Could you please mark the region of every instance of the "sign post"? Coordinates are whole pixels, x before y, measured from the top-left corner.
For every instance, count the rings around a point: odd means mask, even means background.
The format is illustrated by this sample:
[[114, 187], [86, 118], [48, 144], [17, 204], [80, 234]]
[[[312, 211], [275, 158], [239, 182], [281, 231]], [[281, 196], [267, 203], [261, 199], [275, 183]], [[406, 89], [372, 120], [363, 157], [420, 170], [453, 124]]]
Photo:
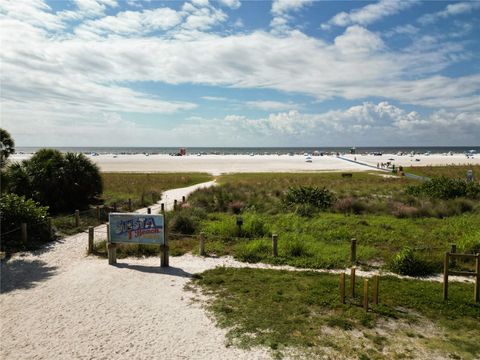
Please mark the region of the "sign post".
[[165, 255], [165, 228], [164, 215], [160, 214], [159, 215], [130, 213], [109, 213], [109, 231], [108, 244], [113, 247], [121, 243], [150, 244], [159, 245], [161, 249], [161, 259], [163, 259]]

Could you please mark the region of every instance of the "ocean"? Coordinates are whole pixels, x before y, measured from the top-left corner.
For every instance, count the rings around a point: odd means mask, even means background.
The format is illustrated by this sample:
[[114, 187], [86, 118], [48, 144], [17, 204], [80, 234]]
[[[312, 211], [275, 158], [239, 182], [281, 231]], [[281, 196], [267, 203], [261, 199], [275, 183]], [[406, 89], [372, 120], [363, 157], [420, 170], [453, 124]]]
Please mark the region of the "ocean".
[[[350, 152], [351, 147], [337, 147], [307, 146], [305, 147], [185, 147], [188, 154], [204, 153], [209, 154], [277, 154], [300, 153], [317, 151], [327, 153], [346, 153]], [[440, 154], [451, 152], [454, 153], [466, 153], [472, 150], [477, 153], [480, 153], [480, 146], [395, 146], [393, 147], [356, 147], [356, 153], [371, 153], [375, 152], [390, 153], [396, 153], [400, 152], [409, 153], [414, 152], [419, 154], [428, 152]], [[49, 147], [64, 152], [111, 154], [140, 154], [144, 153], [155, 154], [175, 154], [180, 151], [180, 147], [93, 147]], [[33, 153], [43, 147], [25, 147], [19, 146], [15, 148], [17, 153]]]

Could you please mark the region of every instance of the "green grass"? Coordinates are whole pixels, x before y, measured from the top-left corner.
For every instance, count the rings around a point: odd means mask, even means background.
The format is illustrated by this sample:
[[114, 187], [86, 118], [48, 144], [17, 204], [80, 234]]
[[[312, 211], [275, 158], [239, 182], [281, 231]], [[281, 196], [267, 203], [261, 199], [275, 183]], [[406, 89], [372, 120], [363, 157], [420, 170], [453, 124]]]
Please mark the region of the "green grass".
[[[237, 239], [238, 233], [235, 215], [219, 213], [210, 215], [208, 220], [201, 223], [200, 228], [207, 236], [206, 251], [219, 255], [230, 254], [242, 261], [253, 262], [262, 262], [312, 268], [341, 268], [349, 265], [350, 253], [350, 238], [357, 238], [357, 259], [363, 263], [381, 262], [387, 264], [395, 253], [405, 246], [416, 248], [420, 257], [431, 263], [434, 270], [440, 271], [444, 252], [450, 250], [450, 243], [455, 243], [459, 252], [471, 252], [475, 249], [480, 249], [480, 231], [478, 227], [480, 215], [470, 214], [442, 219], [434, 218], [422, 218], [412, 219], [381, 215], [346, 215], [327, 213], [321, 213], [311, 219], [292, 214], [269, 215], [254, 213], [243, 213], [244, 224], [241, 237]], [[271, 242], [270, 237], [273, 232], [279, 234], [278, 249], [280, 256], [274, 259], [271, 255]]]
[[451, 178], [459, 178], [466, 179], [467, 170], [473, 170], [474, 176], [477, 180], [480, 178], [480, 165], [457, 165], [453, 166], [433, 166], [411, 167], [405, 168], [404, 171], [418, 175], [430, 177], [439, 176], [445, 176]]
[[359, 195], [357, 196], [368, 195], [374, 193], [378, 195], [388, 195], [395, 191], [401, 190], [407, 184], [414, 184], [414, 181], [404, 178], [386, 178], [371, 173], [363, 172], [354, 172], [352, 178], [341, 177], [341, 173], [256, 173], [234, 174], [223, 175], [218, 178], [219, 184], [230, 184], [234, 186], [253, 186], [259, 189], [269, 189], [270, 192], [280, 191], [282, 192], [291, 186], [305, 185], [310, 186], [324, 186], [331, 190], [340, 194]]
[[[198, 275], [195, 281], [207, 294], [212, 295], [208, 308], [216, 317], [218, 325], [228, 329], [227, 338], [230, 344], [248, 348], [255, 345], [267, 346], [280, 358], [285, 348], [295, 348], [312, 355], [323, 356], [326, 350], [332, 359], [340, 356], [359, 357], [361, 353], [368, 358], [401, 358], [411, 351], [414, 358], [423, 353], [472, 359], [480, 355], [480, 305], [472, 302], [473, 284], [451, 284], [449, 302], [442, 301], [442, 288], [440, 283], [397, 279], [383, 276], [380, 283], [380, 305], [374, 307], [366, 314], [360, 306], [362, 297], [349, 299], [346, 305], [340, 305], [338, 294], [338, 275], [323, 274], [311, 272], [295, 272], [252, 269], [217, 268]], [[356, 292], [361, 295], [362, 279], [358, 279]]]
[[[184, 187], [190, 186], [195, 184], [212, 180], [211, 175], [204, 173], [110, 173], [101, 173], [104, 186], [104, 190], [102, 196], [105, 204], [110, 205], [116, 203], [119, 205], [125, 205], [130, 197], [132, 200], [134, 208], [139, 208], [143, 206], [147, 206], [158, 201], [163, 191], [168, 189]], [[143, 205], [142, 202], [142, 194], [143, 196]]]

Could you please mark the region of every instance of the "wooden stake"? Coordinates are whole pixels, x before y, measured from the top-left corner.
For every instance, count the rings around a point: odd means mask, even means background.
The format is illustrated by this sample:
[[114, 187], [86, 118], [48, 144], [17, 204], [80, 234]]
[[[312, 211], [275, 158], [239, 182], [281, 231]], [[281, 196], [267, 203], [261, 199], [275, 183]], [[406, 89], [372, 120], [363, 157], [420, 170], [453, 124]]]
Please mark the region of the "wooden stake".
[[28, 243], [27, 242], [27, 224], [25, 223], [21, 223], [21, 239], [24, 244]]
[[273, 257], [277, 257], [278, 255], [278, 235], [276, 234], [272, 234], [272, 251]]
[[363, 296], [364, 296], [363, 301], [363, 307], [366, 312], [368, 312], [368, 301], [369, 303], [368, 295], [369, 287], [368, 289], [368, 284], [369, 280], [368, 279], [364, 279], [364, 283]]
[[167, 219], [165, 214], [163, 214], [164, 218], [164, 244], [161, 248], [161, 255], [160, 262], [161, 267], [169, 267], [169, 251], [168, 240], [167, 223]]
[[89, 226], [88, 231], [88, 252], [90, 255], [93, 251], [94, 237], [94, 228], [91, 226]]
[[352, 264], [356, 263], [356, 240], [357, 239], [353, 238], [351, 240], [351, 262]]
[[185, 203], [186, 201], [186, 197], [184, 196], [182, 196], [182, 203]]
[[379, 276], [377, 275], [376, 274], [373, 278], [373, 286], [372, 295], [373, 299], [372, 300], [375, 305], [378, 305], [379, 303]]
[[343, 304], [345, 304], [345, 273], [341, 273], [340, 276], [340, 302]]
[[204, 232], [201, 232], [199, 236], [199, 252], [200, 256], [205, 256], [205, 236]]
[[149, 206], [147, 209], [147, 214], [151, 214], [151, 209]]
[[351, 268], [350, 281], [350, 294], [353, 299], [355, 296], [355, 284], [356, 278], [355, 276], [356, 268], [354, 267]]
[[480, 253], [477, 253], [476, 256], [476, 273], [475, 288], [474, 301], [479, 304], [480, 300]]
[[177, 204], [178, 202], [176, 198], [174, 201], [174, 203], [173, 210], [176, 211], [177, 209]]
[[112, 265], [116, 263], [116, 244], [112, 243], [107, 243], [108, 257], [108, 261], [109, 265]]
[[449, 262], [449, 253], [447, 252], [445, 253], [444, 262], [444, 270], [443, 289], [443, 296], [444, 300], [448, 300], [448, 282]]
[[161, 213], [164, 214], [165, 212], [165, 207], [164, 203], [161, 203]]
[[75, 210], [75, 226], [78, 227], [79, 227], [80, 223], [80, 214], [79, 210]]
[[132, 201], [130, 197], [128, 200], [128, 209], [131, 213], [132, 209]]

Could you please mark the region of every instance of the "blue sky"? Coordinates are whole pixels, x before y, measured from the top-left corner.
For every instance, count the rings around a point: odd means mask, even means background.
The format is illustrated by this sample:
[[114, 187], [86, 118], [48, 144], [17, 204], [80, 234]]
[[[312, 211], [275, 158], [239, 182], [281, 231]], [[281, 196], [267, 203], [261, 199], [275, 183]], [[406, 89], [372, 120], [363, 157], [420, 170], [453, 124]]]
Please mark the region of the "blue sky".
[[307, 1], [295, 0], [255, 1], [229, 0], [156, 1], [82, 0], [60, 1], [32, 0], [5, 0], [0, 3], [1, 43], [1, 126], [10, 131], [19, 146], [297, 146], [480, 145], [480, 1]]

